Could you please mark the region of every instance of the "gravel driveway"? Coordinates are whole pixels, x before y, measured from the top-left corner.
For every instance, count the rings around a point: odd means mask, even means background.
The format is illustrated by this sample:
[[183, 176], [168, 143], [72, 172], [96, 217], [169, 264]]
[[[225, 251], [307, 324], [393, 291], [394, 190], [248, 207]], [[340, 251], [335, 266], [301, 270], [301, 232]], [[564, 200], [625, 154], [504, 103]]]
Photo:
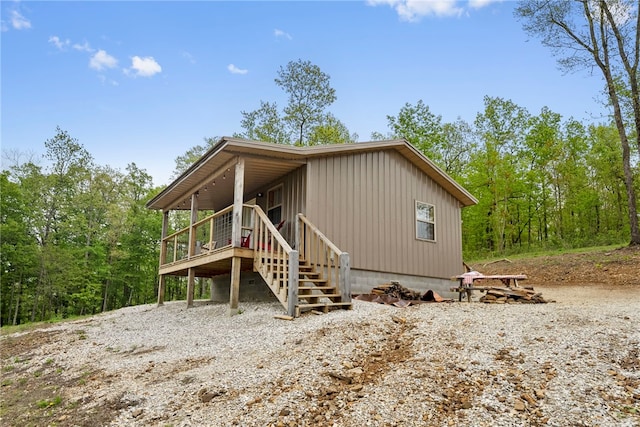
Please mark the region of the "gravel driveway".
[[[62, 403], [51, 407], [47, 422], [64, 425], [181, 426], [533, 426], [640, 426], [640, 289], [566, 288], [541, 288], [544, 297], [558, 302], [536, 305], [464, 303], [425, 304], [404, 309], [356, 301], [353, 310], [317, 315], [309, 313], [293, 321], [273, 319], [283, 308], [273, 303], [241, 303], [242, 314], [228, 318], [226, 305], [203, 305], [187, 310], [184, 302], [171, 302], [162, 307], [137, 306], [32, 332], [3, 336], [0, 344], [14, 348], [3, 359], [3, 378], [40, 372], [52, 379]], [[4, 425], [23, 425], [25, 420], [5, 409], [0, 420]], [[53, 337], [31, 345], [26, 345], [30, 333]], [[22, 369], [7, 370], [5, 365], [21, 358], [26, 361]]]

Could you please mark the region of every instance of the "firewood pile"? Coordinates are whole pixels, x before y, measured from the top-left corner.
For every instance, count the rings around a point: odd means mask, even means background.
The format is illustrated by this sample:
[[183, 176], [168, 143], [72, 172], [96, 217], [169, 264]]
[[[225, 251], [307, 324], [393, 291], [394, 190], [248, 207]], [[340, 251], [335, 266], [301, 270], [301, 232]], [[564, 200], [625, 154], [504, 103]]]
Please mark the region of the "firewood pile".
[[392, 297], [401, 299], [406, 300], [420, 300], [422, 296], [420, 292], [413, 291], [399, 284], [399, 282], [393, 281], [392, 282], [383, 284], [376, 287], [371, 290], [371, 294], [380, 295], [387, 295]]
[[511, 303], [516, 303], [531, 304], [553, 302], [545, 300], [542, 296], [542, 294], [535, 291], [531, 287], [523, 288], [513, 288], [491, 287], [482, 287], [480, 290], [486, 294], [479, 298], [479, 302], [500, 304]]
[[402, 308], [412, 305], [424, 303], [438, 302], [452, 302], [453, 300], [444, 298], [435, 292], [431, 290], [422, 293], [408, 289], [395, 280], [390, 282], [380, 285], [372, 289], [370, 293], [355, 295], [352, 297], [357, 300], [393, 305]]

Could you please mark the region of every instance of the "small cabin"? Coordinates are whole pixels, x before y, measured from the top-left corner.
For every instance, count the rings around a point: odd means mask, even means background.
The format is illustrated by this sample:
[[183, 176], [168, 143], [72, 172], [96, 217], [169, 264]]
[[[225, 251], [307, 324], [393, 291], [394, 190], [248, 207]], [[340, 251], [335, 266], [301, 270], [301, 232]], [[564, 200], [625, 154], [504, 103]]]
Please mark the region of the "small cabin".
[[[146, 207], [164, 211], [160, 260], [158, 304], [163, 304], [166, 275], [187, 276], [187, 305], [193, 305], [194, 282], [197, 277], [214, 278], [212, 288], [227, 285], [231, 313], [237, 311], [241, 287], [248, 283], [269, 289], [292, 317], [307, 309], [351, 308], [351, 293], [365, 293], [377, 285], [396, 279], [408, 288], [420, 290], [432, 289], [447, 294], [451, 278], [463, 271], [461, 209], [478, 201], [406, 140], [397, 140], [305, 147], [276, 144], [224, 137], [187, 170], [148, 203]], [[191, 211], [190, 226], [168, 235], [168, 213], [173, 210]], [[200, 210], [212, 211], [212, 215], [199, 219]]]

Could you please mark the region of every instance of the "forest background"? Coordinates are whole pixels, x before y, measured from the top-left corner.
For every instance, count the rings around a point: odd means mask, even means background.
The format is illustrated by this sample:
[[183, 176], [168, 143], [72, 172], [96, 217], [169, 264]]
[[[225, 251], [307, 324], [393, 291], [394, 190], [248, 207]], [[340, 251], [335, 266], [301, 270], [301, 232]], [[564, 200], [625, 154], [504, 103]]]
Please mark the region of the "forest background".
[[[640, 120], [637, 75], [638, 59], [637, 4], [623, 44], [617, 43], [615, 15], [606, 20], [607, 5], [615, 2], [593, 2], [600, 8], [585, 15], [601, 17], [591, 22], [585, 39], [568, 36], [574, 46], [582, 40], [585, 63], [567, 62], [566, 67], [595, 65], [603, 72], [604, 93], [612, 112], [610, 121], [586, 123], [556, 113], [547, 108], [533, 113], [505, 98], [487, 96], [473, 123], [459, 119], [448, 124], [422, 100], [405, 104], [396, 115], [387, 115], [388, 130], [374, 133], [367, 140], [405, 138], [479, 199], [479, 204], [463, 210], [463, 248], [465, 260], [535, 251], [615, 244], [638, 244], [636, 195], [640, 190], [638, 127]], [[1, 300], [1, 324], [7, 325], [87, 314], [155, 301], [162, 213], [146, 209], [145, 203], [162, 189], [153, 186], [152, 176], [132, 163], [123, 171], [95, 163], [80, 141], [58, 127], [44, 144], [45, 156], [25, 159], [21, 153], [3, 153], [8, 165], [0, 174]], [[288, 103], [280, 110], [275, 102], [263, 101], [257, 110], [242, 112], [241, 134], [233, 135], [273, 143], [308, 145], [332, 143], [356, 143], [360, 138], [328, 110], [337, 97], [328, 77], [318, 66], [300, 59], [278, 69], [275, 82], [288, 96]], [[548, 34], [548, 27], [536, 27], [536, 19], [541, 19], [535, 1], [525, 1], [517, 11], [526, 23], [525, 28], [554, 50], [566, 47], [558, 44], [562, 33]], [[211, 136], [176, 159], [176, 177], [219, 139]], [[186, 287], [177, 278], [167, 286], [167, 299], [185, 299]], [[171, 219], [171, 229], [180, 229], [186, 225], [187, 217], [175, 213]], [[608, 58], [628, 51], [633, 53], [617, 65]], [[198, 294], [205, 297], [208, 286], [200, 284]], [[605, 30], [608, 37], [589, 37]], [[564, 16], [573, 16], [576, 10], [566, 10]]]

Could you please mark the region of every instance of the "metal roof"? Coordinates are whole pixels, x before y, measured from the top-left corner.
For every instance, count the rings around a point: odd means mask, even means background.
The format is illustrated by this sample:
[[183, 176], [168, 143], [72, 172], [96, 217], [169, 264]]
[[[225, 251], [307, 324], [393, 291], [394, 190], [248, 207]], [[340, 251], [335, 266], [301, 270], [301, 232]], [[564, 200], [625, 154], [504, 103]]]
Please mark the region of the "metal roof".
[[464, 206], [469, 206], [477, 203], [477, 199], [458, 184], [435, 164], [404, 139], [382, 141], [302, 147], [223, 137], [199, 159], [157, 195], [147, 203], [147, 208], [164, 210], [179, 209], [190, 209], [190, 196], [198, 191], [198, 209], [219, 210], [229, 205], [233, 199], [235, 167], [238, 158], [242, 157], [245, 161], [244, 190], [245, 194], [250, 194], [305, 164], [314, 157], [337, 156], [356, 153], [384, 150], [395, 150], [409, 160], [432, 179], [453, 195]]

